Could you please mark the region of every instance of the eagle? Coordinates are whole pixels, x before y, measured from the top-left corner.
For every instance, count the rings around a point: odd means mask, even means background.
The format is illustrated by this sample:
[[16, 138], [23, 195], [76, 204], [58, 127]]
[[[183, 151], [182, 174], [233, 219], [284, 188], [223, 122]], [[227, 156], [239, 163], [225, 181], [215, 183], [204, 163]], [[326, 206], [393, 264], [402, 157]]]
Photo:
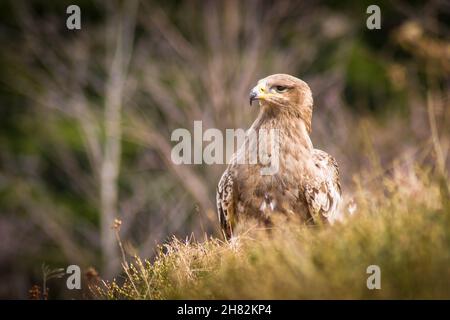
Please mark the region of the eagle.
[[[250, 93], [250, 106], [253, 101], [258, 101], [260, 108], [258, 116], [247, 132], [243, 143], [231, 159], [218, 184], [216, 196], [218, 216], [222, 232], [227, 239], [242, 232], [249, 226], [248, 222], [270, 229], [280, 223], [295, 221], [306, 224], [333, 223], [339, 216], [339, 207], [341, 200], [341, 188], [339, 178], [339, 170], [336, 160], [324, 151], [314, 148], [310, 138], [312, 122], [313, 102], [312, 92], [306, 82], [288, 74], [274, 74], [260, 80]], [[252, 152], [262, 149], [269, 150], [266, 155], [270, 161], [276, 156], [278, 166], [276, 171], [263, 175], [263, 168], [267, 167], [267, 162], [249, 161]], [[260, 133], [272, 131], [277, 133], [277, 141], [269, 135]], [[277, 148], [272, 148], [276, 142]]]

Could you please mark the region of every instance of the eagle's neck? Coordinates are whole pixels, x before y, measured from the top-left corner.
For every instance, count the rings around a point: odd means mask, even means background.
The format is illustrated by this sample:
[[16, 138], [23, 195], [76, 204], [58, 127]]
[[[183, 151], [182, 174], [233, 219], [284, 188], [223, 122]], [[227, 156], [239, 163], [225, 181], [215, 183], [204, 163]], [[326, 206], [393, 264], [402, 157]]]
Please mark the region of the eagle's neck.
[[305, 122], [301, 116], [291, 114], [268, 112], [263, 108], [262, 108], [257, 118], [251, 128], [258, 132], [261, 129], [269, 130], [274, 129], [278, 129], [285, 143], [292, 143], [310, 152], [313, 150], [313, 145], [309, 135], [310, 129], [310, 124], [305, 123]]

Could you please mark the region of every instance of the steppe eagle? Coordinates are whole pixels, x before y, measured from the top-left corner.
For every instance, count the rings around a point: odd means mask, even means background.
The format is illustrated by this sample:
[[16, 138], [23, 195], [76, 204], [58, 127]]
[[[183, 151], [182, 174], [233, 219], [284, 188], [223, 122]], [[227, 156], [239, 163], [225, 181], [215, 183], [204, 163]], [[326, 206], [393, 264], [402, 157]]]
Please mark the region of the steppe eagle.
[[[298, 220], [307, 224], [320, 222], [333, 222], [338, 216], [338, 209], [341, 199], [338, 165], [335, 159], [323, 151], [314, 148], [310, 138], [313, 107], [313, 100], [310, 88], [304, 81], [286, 74], [275, 74], [260, 80], [250, 93], [250, 105], [255, 100], [259, 101], [260, 111], [258, 116], [247, 133], [243, 144], [231, 159], [228, 167], [221, 177], [217, 190], [217, 208], [221, 228], [226, 238], [241, 232], [238, 227], [246, 221], [252, 221], [269, 228], [281, 221]], [[261, 174], [262, 164], [239, 160], [250, 158], [249, 153], [256, 148], [267, 147], [270, 151], [270, 145], [278, 142], [278, 170], [272, 174]], [[270, 140], [270, 136], [260, 134], [261, 129], [268, 131], [277, 128], [278, 140]], [[256, 132], [256, 140], [251, 138], [250, 133]], [[269, 152], [268, 157], [276, 156]]]

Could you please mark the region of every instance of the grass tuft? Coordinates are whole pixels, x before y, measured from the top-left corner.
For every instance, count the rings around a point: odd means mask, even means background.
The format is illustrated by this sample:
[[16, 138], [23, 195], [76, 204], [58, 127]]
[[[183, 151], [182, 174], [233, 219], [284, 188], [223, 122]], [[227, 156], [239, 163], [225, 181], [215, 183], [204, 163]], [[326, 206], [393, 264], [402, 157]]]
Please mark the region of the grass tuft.
[[[339, 223], [329, 226], [312, 227], [289, 225], [267, 232], [254, 231], [242, 236], [235, 242], [229, 243], [213, 238], [203, 241], [174, 239], [158, 248], [158, 253], [152, 262], [135, 257], [133, 262], [125, 264], [124, 281], [115, 281], [93, 288], [98, 298], [117, 299], [352, 299], [409, 299], [450, 298], [450, 211], [446, 198], [442, 195], [439, 179], [433, 179], [429, 171], [416, 169], [404, 174], [385, 178], [370, 190], [361, 186], [353, 193], [357, 206], [355, 213]], [[369, 265], [378, 265], [381, 270], [381, 290], [368, 290], [366, 283], [370, 275], [366, 271]]]

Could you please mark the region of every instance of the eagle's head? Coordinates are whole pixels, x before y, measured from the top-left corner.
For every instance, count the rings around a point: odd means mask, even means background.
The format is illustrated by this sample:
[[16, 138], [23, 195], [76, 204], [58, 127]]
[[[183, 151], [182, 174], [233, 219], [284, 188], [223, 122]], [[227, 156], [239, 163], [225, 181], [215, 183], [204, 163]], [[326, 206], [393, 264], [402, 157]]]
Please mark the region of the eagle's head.
[[298, 117], [304, 121], [308, 131], [311, 132], [311, 127], [313, 103], [312, 93], [308, 85], [303, 81], [290, 75], [284, 74], [274, 74], [262, 79], [258, 81], [257, 85], [250, 91], [250, 105], [254, 100], [258, 100], [263, 112], [269, 113], [275, 115], [286, 115], [292, 117]]

